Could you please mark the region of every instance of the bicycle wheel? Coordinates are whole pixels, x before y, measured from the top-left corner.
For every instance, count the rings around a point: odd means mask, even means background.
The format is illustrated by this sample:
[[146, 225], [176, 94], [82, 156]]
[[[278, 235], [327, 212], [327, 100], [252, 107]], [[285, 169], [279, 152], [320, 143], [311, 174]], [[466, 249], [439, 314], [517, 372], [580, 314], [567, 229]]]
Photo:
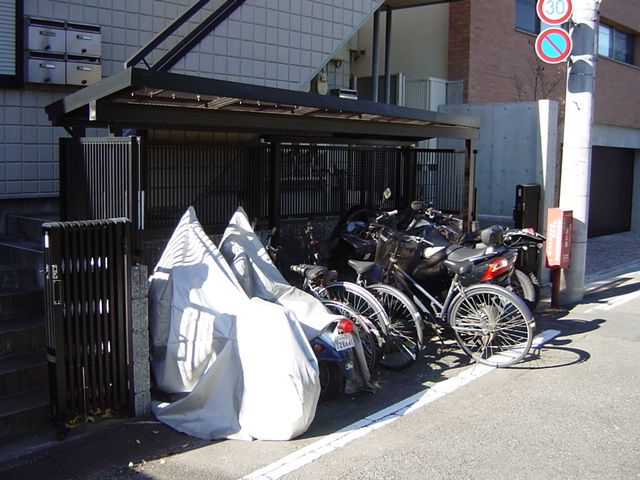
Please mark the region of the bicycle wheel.
[[350, 282], [345, 282], [337, 281], [323, 286], [324, 291], [320, 291], [320, 296], [330, 300], [336, 300], [347, 304], [360, 314], [370, 319], [378, 329], [383, 337], [386, 338], [389, 321], [388, 315], [382, 305], [378, 302], [373, 294], [363, 287]]
[[528, 353], [532, 343], [535, 325], [529, 310], [521, 299], [511, 292], [497, 285], [485, 284], [470, 287], [457, 294], [448, 311], [449, 322], [454, 331], [455, 338], [463, 350], [475, 360], [480, 363], [496, 367], [504, 367], [512, 365], [523, 359]]
[[422, 346], [423, 336], [423, 322], [418, 309], [408, 297], [401, 291], [388, 285], [380, 284], [375, 284], [367, 287], [384, 307], [389, 317], [388, 333], [385, 339], [385, 347], [383, 355], [380, 361], [380, 365], [391, 370], [401, 370], [409, 367], [415, 362]]
[[377, 328], [368, 318], [360, 314], [354, 309], [348, 305], [334, 300], [322, 300], [322, 302], [329, 311], [338, 315], [341, 315], [353, 321], [358, 331], [367, 366], [370, 372], [377, 364], [383, 351], [384, 343], [382, 337]]

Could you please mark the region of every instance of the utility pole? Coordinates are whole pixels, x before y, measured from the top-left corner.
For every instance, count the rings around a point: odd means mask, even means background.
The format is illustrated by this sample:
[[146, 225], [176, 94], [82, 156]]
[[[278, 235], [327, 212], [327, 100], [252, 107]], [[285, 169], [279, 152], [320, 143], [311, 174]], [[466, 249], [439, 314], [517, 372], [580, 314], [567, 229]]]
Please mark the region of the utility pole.
[[591, 131], [593, 116], [593, 96], [594, 92], [597, 43], [598, 13], [601, 0], [573, 0], [573, 12], [570, 31], [573, 47], [569, 59], [568, 68], [564, 128], [564, 137], [559, 205], [561, 209], [573, 211], [573, 225], [570, 266], [563, 270], [563, 287], [560, 292], [560, 303], [569, 304], [581, 301], [584, 294], [584, 285], [586, 258], [591, 160]]

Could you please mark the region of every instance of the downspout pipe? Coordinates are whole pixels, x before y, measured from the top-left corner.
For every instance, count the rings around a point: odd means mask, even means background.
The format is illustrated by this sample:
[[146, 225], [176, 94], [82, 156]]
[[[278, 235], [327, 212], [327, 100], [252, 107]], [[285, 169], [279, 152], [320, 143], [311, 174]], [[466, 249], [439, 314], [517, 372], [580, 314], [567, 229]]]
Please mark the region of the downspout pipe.
[[386, 104], [391, 104], [391, 40], [392, 18], [392, 7], [386, 7], [386, 22], [385, 45], [385, 91], [384, 100]]
[[372, 55], [371, 91], [371, 101], [378, 102], [379, 81], [378, 77], [379, 73], [379, 57], [380, 15], [380, 11], [379, 9], [374, 12], [373, 21], [373, 32]]

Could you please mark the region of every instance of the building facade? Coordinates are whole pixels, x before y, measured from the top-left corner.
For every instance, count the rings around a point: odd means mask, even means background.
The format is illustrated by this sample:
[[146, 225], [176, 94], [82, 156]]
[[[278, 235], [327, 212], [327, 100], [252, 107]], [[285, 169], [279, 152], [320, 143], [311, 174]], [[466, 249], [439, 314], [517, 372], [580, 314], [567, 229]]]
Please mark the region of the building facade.
[[[519, 177], [519, 170], [527, 170], [527, 141], [535, 133], [521, 115], [523, 110], [513, 104], [549, 100], [557, 103], [557, 183], [552, 193], [557, 203], [560, 174], [563, 124], [563, 109], [566, 86], [566, 64], [546, 64], [537, 57], [534, 46], [537, 35], [546, 27], [536, 16], [536, 0], [496, 0], [489, 2], [462, 0], [436, 6], [420, 7], [394, 11], [391, 33], [391, 75], [406, 74], [406, 83], [437, 77], [443, 82], [460, 90], [457, 101], [449, 98], [439, 104], [460, 103], [464, 105], [440, 107], [450, 111], [480, 116], [483, 122], [481, 133], [491, 137], [491, 144], [478, 151], [478, 166], [495, 176], [476, 184], [480, 189], [479, 213], [503, 217], [509, 214], [515, 181], [538, 182], [537, 176]], [[592, 167], [590, 196], [589, 235], [593, 236], [630, 230], [640, 231], [640, 92], [634, 87], [640, 80], [640, 12], [633, 3], [623, 0], [606, 0], [601, 3], [600, 10], [592, 137]], [[501, 172], [510, 171], [513, 185], [501, 185], [509, 189], [508, 198], [481, 189], [483, 185], [494, 185]], [[417, 29], [416, 25], [423, 25], [423, 34], [410, 43], [403, 39], [405, 32]], [[494, 123], [495, 112], [513, 108], [513, 119]], [[356, 50], [370, 51], [370, 42], [360, 33]], [[368, 75], [367, 66], [354, 65], [355, 76]], [[440, 32], [436, 38], [429, 38], [426, 32]], [[495, 159], [498, 154], [506, 155], [502, 160]], [[499, 143], [502, 130], [505, 143]], [[542, 155], [538, 148], [532, 155]], [[441, 67], [444, 58], [447, 68]], [[521, 142], [514, 141], [519, 134]], [[385, 60], [381, 52], [380, 62]]]
[[[328, 62], [342, 51], [346, 42], [380, 5], [383, 0], [361, 0], [357, 2], [262, 0], [197, 2], [190, 0], [163, 1], [87, 0], [1, 0], [0, 5], [0, 148], [0, 218], [8, 213], [56, 211], [59, 192], [58, 139], [70, 135], [63, 128], [53, 128], [43, 108], [79, 89], [123, 70], [127, 61], [193, 6], [201, 6], [184, 24], [139, 62], [139, 66], [154, 65], [202, 23], [212, 22], [215, 31], [204, 36], [169, 68], [173, 72], [251, 84], [296, 90], [317, 89], [328, 90], [327, 85], [348, 86], [348, 62]], [[87, 131], [88, 135], [102, 136], [109, 132]], [[78, 40], [94, 46], [75, 46]]]
[[[391, 103], [431, 110], [453, 105], [497, 105], [551, 100], [558, 105], [558, 159], [561, 152], [562, 113], [566, 84], [565, 66], [545, 64], [536, 57], [533, 44], [542, 27], [535, 13], [535, 0], [384, 1], [378, 0], [343, 1], [248, 0], [236, 3], [238, 7], [171, 67], [171, 71], [245, 83], [329, 94], [332, 89], [367, 90], [376, 65], [387, 65], [393, 86]], [[64, 129], [52, 127], [43, 107], [90, 83], [117, 73], [131, 57], [198, 1], [184, 0], [169, 2], [70, 0], [3, 0], [0, 43], [0, 185], [0, 217], [11, 211], [55, 209], [59, 191], [58, 139], [69, 135]], [[593, 131], [593, 171], [608, 175], [593, 174], [591, 223], [594, 235], [640, 228], [640, 194], [634, 194], [640, 184], [640, 94], [635, 87], [640, 79], [640, 12], [626, 0], [607, 0], [601, 4]], [[216, 13], [225, 1], [209, 1], [174, 34], [140, 62], [140, 66], [160, 61], [190, 31]], [[51, 32], [87, 38], [99, 35], [99, 49], [90, 52], [33, 41], [51, 38]], [[506, 216], [512, 191], [502, 198], [493, 200], [478, 213]], [[517, 170], [530, 148], [526, 142], [517, 147], [507, 169]], [[544, 167], [539, 167], [533, 177], [512, 176], [514, 182], [537, 182]], [[374, 31], [375, 13], [380, 8], [380, 37]], [[51, 72], [73, 72], [62, 81]], [[538, 107], [525, 109], [535, 118]], [[481, 166], [486, 148], [477, 155]], [[434, 140], [423, 146], [441, 146]], [[492, 157], [502, 147], [491, 148]], [[541, 156], [538, 146], [532, 157]], [[458, 113], [471, 111], [459, 106]], [[493, 170], [502, 167], [486, 164]]]

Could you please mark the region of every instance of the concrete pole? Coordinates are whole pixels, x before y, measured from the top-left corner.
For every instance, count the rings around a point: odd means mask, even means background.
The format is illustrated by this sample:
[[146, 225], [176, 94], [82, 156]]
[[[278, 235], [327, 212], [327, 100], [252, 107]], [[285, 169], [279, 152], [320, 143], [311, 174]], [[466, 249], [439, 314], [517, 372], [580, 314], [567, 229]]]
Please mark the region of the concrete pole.
[[568, 67], [561, 179], [559, 208], [573, 211], [573, 226], [570, 267], [563, 271], [563, 287], [560, 292], [560, 304], [569, 304], [581, 301], [584, 294], [584, 285], [589, 203], [589, 193], [591, 162], [591, 131], [593, 115], [593, 97], [596, 65], [598, 13], [600, 0], [573, 0], [573, 11], [570, 33], [573, 45]]

